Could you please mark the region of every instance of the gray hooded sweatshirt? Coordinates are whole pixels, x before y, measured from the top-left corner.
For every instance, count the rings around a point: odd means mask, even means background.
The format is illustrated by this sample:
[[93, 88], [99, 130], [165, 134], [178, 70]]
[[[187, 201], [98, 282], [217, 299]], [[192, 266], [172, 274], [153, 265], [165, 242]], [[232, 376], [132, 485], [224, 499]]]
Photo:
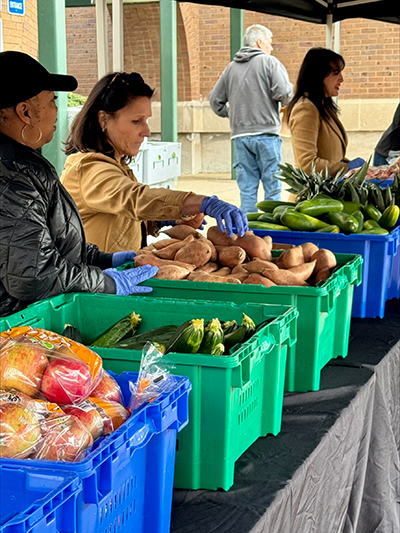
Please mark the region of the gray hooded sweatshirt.
[[289, 80], [288, 74], [282, 63], [276, 58], [257, 48], [247, 47], [242, 47], [236, 54], [233, 61], [226, 68], [210, 94], [209, 99], [211, 107], [216, 114], [222, 117], [230, 117], [231, 137], [257, 133], [265, 133], [279, 135], [281, 126], [280, 115], [280, 106], [287, 104], [292, 96], [293, 87]]

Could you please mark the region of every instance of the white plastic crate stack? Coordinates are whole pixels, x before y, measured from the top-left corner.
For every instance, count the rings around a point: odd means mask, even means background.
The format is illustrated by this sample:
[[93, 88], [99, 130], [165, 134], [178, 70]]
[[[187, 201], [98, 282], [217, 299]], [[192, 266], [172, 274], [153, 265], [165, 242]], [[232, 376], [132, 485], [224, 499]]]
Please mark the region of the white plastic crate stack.
[[181, 143], [173, 142], [144, 142], [141, 147], [137, 156], [129, 165], [138, 181], [153, 187], [161, 187], [174, 189], [176, 179], [181, 173]]

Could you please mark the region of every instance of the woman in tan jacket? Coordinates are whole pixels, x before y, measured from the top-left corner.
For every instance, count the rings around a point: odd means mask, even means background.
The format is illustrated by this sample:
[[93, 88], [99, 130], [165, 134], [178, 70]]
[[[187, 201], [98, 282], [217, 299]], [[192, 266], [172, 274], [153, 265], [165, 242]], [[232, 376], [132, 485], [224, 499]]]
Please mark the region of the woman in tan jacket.
[[154, 92], [137, 73], [118, 72], [106, 75], [95, 85], [81, 111], [74, 120], [66, 145], [67, 158], [61, 181], [76, 203], [82, 218], [87, 238], [107, 252], [130, 250], [136, 252], [145, 244], [147, 233], [156, 234], [163, 222], [174, 223], [185, 223], [199, 229], [206, 214], [216, 219], [219, 228], [231, 236], [233, 224], [240, 236], [248, 229], [246, 216], [238, 208], [215, 197], [209, 197], [187, 192], [159, 188], [153, 189], [138, 182], [127, 164], [131, 158], [136, 156], [145, 137], [151, 136], [146, 120], [151, 116], [151, 98]]
[[321, 48], [312, 48], [307, 53], [301, 66], [296, 85], [294, 96], [287, 108], [287, 119], [290, 129], [296, 166], [309, 173], [313, 164], [317, 172], [325, 171], [326, 166], [332, 176], [342, 169], [348, 170], [362, 165], [365, 161], [360, 158], [350, 161], [345, 157], [348, 141], [347, 136], [344, 128], [338, 117], [338, 108], [332, 98], [338, 95], [343, 78], [342, 74], [345, 64], [343, 57], [329, 49]]

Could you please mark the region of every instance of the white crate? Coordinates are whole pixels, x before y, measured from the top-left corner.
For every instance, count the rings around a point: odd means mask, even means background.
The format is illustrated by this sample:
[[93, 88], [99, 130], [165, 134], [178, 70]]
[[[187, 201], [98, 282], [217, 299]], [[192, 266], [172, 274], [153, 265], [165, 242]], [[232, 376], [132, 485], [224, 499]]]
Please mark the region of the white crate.
[[148, 142], [144, 151], [145, 157], [144, 166], [143, 183], [150, 185], [156, 184], [160, 186], [168, 180], [176, 178], [181, 174], [181, 143], [169, 142]]
[[136, 157], [132, 159], [128, 166], [129, 166], [137, 180], [141, 183], [144, 183], [144, 176], [145, 154], [145, 150], [140, 149]]

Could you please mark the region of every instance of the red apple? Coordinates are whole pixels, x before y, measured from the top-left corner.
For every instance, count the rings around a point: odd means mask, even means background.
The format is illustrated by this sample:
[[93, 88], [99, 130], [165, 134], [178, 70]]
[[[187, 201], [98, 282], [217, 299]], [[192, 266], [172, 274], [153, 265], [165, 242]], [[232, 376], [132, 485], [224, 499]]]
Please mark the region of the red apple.
[[21, 343], [16, 343], [9, 347], [5, 346], [1, 351], [0, 360], [0, 387], [7, 389], [15, 389], [32, 397], [38, 394], [40, 390], [43, 374], [49, 362], [43, 350], [37, 346], [31, 344]]
[[60, 404], [72, 404], [79, 403], [84, 400], [89, 396], [92, 384], [92, 376], [88, 366], [83, 360], [67, 359], [63, 359], [59, 358], [52, 361], [47, 367], [44, 373], [42, 381], [42, 391], [48, 400]]
[[117, 402], [123, 405], [123, 398], [121, 390], [118, 384], [114, 378], [107, 372], [103, 369], [103, 375], [101, 380], [97, 387], [92, 391], [90, 395], [99, 399], [104, 400]]
[[98, 411], [93, 403], [87, 400], [78, 405], [70, 406], [64, 406], [63, 410], [66, 414], [74, 416], [79, 419], [84, 426], [89, 430], [92, 436], [94, 441], [102, 435], [104, 423], [101, 415]]
[[84, 456], [86, 448], [92, 445], [93, 441], [91, 434], [86, 428], [75, 416], [57, 413], [49, 416], [40, 425], [42, 433], [42, 438], [35, 452], [32, 457], [36, 459], [42, 459], [58, 461], [66, 461], [70, 462], [82, 460]]
[[20, 405], [11, 403], [4, 403], [0, 405], [0, 457], [13, 458], [24, 458], [29, 456], [40, 438], [41, 432], [38, 419], [35, 415], [29, 408], [25, 408]]

